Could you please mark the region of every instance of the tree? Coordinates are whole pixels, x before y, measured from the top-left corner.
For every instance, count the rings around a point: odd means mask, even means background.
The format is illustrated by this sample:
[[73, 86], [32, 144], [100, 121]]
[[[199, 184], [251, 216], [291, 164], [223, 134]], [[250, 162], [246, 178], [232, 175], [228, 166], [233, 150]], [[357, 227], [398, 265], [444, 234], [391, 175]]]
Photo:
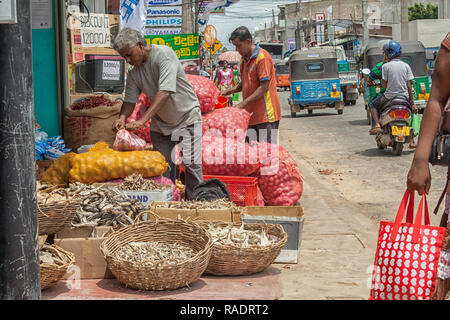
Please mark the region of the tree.
[[423, 3], [415, 3], [414, 6], [408, 8], [409, 21], [411, 21], [421, 19], [437, 19], [438, 17], [438, 7], [437, 5], [435, 6], [429, 3], [426, 7]]

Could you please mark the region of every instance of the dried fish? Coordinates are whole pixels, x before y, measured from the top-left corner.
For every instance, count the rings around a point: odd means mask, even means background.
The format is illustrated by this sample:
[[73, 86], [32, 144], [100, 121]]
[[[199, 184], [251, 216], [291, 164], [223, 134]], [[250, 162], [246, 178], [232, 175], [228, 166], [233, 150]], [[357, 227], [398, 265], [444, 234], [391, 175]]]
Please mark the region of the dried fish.
[[125, 226], [133, 224], [136, 216], [146, 208], [136, 199], [129, 199], [127, 195], [116, 187], [104, 184], [99, 186], [93, 185], [83, 185], [79, 183], [69, 185], [69, 195], [77, 194], [80, 198], [81, 204], [78, 208], [72, 226], [97, 226], [102, 225]]
[[196, 255], [196, 251], [193, 249], [177, 243], [169, 244], [171, 243], [156, 242], [130, 242], [119, 249], [115, 255], [115, 258], [128, 261], [146, 266], [163, 266], [174, 265], [182, 263]]
[[166, 190], [172, 188], [172, 186], [167, 184], [158, 184], [151, 180], [145, 179], [142, 175], [138, 174], [134, 174], [125, 178], [123, 183], [120, 184], [119, 189], [129, 191], [161, 191]]
[[174, 202], [162, 202], [154, 203], [155, 206], [161, 208], [187, 209], [230, 209], [234, 212], [241, 212], [242, 208], [231, 202], [225, 199], [219, 199], [212, 201], [185, 201], [185, 200]]
[[244, 248], [248, 247], [255, 246], [263, 247], [268, 246], [280, 240], [272, 235], [268, 236], [266, 229], [262, 229], [258, 231], [249, 230], [245, 229], [245, 224], [243, 224], [239, 227], [229, 225], [224, 227], [218, 226], [208, 222], [207, 226], [210, 233], [212, 237], [213, 243], [217, 243], [225, 245], [233, 245]]

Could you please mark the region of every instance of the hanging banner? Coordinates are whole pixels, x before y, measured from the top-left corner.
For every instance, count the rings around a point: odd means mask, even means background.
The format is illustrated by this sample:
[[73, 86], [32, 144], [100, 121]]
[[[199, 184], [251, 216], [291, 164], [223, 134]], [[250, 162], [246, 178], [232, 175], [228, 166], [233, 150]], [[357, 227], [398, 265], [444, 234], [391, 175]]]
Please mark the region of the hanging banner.
[[148, 7], [156, 5], [160, 6], [169, 5], [182, 5], [182, 0], [147, 0], [146, 3]]
[[179, 35], [167, 35], [149, 36], [145, 36], [148, 44], [166, 45], [172, 48], [175, 52], [180, 60], [199, 59], [199, 39], [198, 34], [181, 34]]
[[169, 7], [159, 6], [152, 6], [147, 9], [147, 17], [162, 16], [181, 16], [182, 14], [182, 6]]
[[238, 2], [240, 0], [214, 0], [207, 4], [207, 5], [204, 10], [204, 12], [199, 14], [198, 23], [203, 26], [207, 23], [210, 14], [214, 11], [219, 9], [228, 7]]
[[149, 27], [164, 27], [162, 26], [173, 27], [177, 26], [181, 27], [182, 25], [182, 18], [180, 17], [158, 17], [156, 18], [147, 18], [146, 21], [146, 26]]
[[126, 27], [131, 28], [140, 32], [144, 34], [145, 30], [146, 16], [146, 9], [144, 0], [120, 0], [119, 14], [120, 16], [120, 29]]
[[147, 27], [149, 28], [145, 28], [145, 34], [143, 35], [176, 35], [181, 34], [181, 28], [159, 28]]

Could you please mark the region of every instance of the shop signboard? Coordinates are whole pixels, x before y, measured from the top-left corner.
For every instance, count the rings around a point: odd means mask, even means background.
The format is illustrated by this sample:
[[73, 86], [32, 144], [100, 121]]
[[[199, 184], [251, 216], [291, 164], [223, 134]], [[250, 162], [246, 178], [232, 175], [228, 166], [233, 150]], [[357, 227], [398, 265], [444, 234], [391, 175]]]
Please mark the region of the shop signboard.
[[146, 26], [149, 27], [171, 27], [182, 26], [182, 18], [180, 17], [151, 17], [146, 19]]
[[146, 28], [145, 31], [145, 35], [151, 36], [158, 35], [176, 35], [181, 34], [181, 28]]
[[166, 35], [157, 35], [153, 36], [147, 35], [145, 37], [148, 44], [166, 45], [172, 48], [175, 52], [180, 60], [184, 60], [199, 59], [199, 39], [198, 34], [190, 33], [192, 34]]
[[317, 13], [315, 14], [316, 26], [316, 40], [318, 44], [325, 42], [325, 24], [324, 26], [325, 18], [325, 14], [323, 13]]
[[146, 4], [147, 4], [148, 7], [153, 6], [160, 6], [171, 5], [169, 6], [176, 5], [182, 5], [182, 0], [147, 0]]
[[182, 14], [182, 6], [156, 6], [152, 6], [147, 9], [147, 17], [163, 16], [167, 17], [172, 16], [181, 16]]

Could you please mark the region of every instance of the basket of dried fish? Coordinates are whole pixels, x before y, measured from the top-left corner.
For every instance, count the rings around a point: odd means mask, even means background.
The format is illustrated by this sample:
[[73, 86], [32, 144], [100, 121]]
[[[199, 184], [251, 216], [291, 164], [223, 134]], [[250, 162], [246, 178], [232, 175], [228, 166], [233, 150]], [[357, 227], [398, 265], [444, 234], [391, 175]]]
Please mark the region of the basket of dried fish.
[[131, 199], [121, 190], [116, 187], [109, 184], [89, 185], [78, 183], [70, 184], [70, 194], [77, 194], [79, 198], [79, 205], [75, 213], [71, 226], [74, 227], [80, 227], [89, 226], [93, 227], [100, 226], [111, 226], [115, 229], [134, 224], [135, 219], [140, 212], [146, 210], [142, 203], [135, 199]]
[[[186, 286], [198, 280], [207, 267], [210, 258], [212, 241], [209, 233], [197, 223], [180, 219], [176, 220], [161, 218], [157, 216], [155, 220], [144, 221], [121, 229], [110, 234], [102, 243], [100, 247], [109, 268], [115, 277], [128, 287], [141, 290], [171, 290]], [[147, 213], [154, 214], [150, 211], [145, 211], [141, 214]]]
[[212, 236], [213, 244], [211, 252], [211, 258], [205, 273], [215, 275], [248, 275], [260, 272], [272, 264], [277, 257], [287, 241], [287, 235], [281, 225], [261, 224], [227, 223], [219, 221], [204, 221], [197, 221], [208, 230]]
[[56, 233], [66, 227], [70, 225], [79, 204], [78, 199], [69, 195], [68, 191], [64, 188], [56, 186], [51, 187], [47, 186], [41, 186], [38, 182], [37, 199], [37, 210], [39, 231], [39, 235], [47, 235]]
[[54, 284], [58, 281], [63, 278], [69, 267], [75, 263], [75, 258], [74, 254], [63, 249], [55, 245], [44, 244], [40, 252], [40, 276], [41, 290], [45, 290]]

